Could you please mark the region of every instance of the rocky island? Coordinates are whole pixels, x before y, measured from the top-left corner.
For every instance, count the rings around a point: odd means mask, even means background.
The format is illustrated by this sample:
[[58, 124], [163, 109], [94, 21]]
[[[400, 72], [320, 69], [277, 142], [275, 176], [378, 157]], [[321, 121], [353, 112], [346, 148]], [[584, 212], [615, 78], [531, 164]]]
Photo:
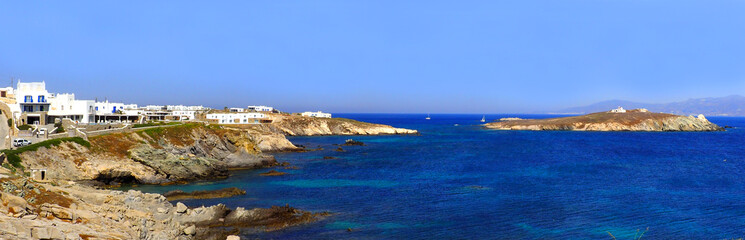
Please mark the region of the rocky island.
[[723, 128], [709, 121], [702, 115], [696, 117], [690, 116], [685, 116], [663, 113], [656, 113], [650, 112], [645, 109], [624, 110], [620, 108], [605, 112], [600, 112], [579, 116], [543, 119], [506, 119], [505, 121], [493, 122], [485, 124], [485, 128], [489, 129], [508, 130], [557, 130], [580, 131], [723, 131]]
[[120, 132], [85, 138], [75, 137], [54, 139], [13, 150], [3, 150], [0, 172], [0, 239], [224, 239], [231, 235], [240, 233], [240, 229], [249, 228], [269, 231], [318, 220], [329, 213], [312, 213], [287, 206], [247, 209], [240, 208], [230, 209], [221, 204], [207, 207], [190, 208], [180, 203], [172, 204], [164, 195], [142, 193], [135, 190], [125, 192], [100, 188], [124, 183], [141, 184], [169, 184], [201, 179], [226, 178], [230, 169], [257, 169], [280, 165], [270, 153], [303, 150], [287, 140], [286, 135], [348, 135], [417, 134], [416, 130], [401, 129], [385, 125], [365, 123], [347, 119], [326, 119], [285, 115], [280, 115], [273, 123], [234, 126], [198, 123], [188, 123], [138, 129], [124, 129]]

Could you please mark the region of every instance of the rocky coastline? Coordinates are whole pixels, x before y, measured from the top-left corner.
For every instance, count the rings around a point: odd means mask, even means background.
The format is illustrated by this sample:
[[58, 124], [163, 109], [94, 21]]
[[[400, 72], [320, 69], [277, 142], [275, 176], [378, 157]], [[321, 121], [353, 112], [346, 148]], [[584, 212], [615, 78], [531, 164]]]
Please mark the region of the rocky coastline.
[[724, 128], [710, 122], [702, 114], [696, 117], [690, 116], [684, 116], [662, 113], [653, 113], [641, 109], [627, 111], [622, 113], [612, 112], [602, 112], [589, 114], [580, 116], [556, 118], [544, 119], [522, 119], [512, 118], [497, 122], [488, 123], [483, 126], [487, 129], [508, 130], [558, 131], [646, 131], [651, 132], [674, 131], [724, 131]]
[[[228, 171], [235, 169], [257, 169], [282, 165], [270, 154], [274, 152], [299, 151], [304, 149], [292, 144], [285, 136], [405, 134], [415, 134], [416, 130], [400, 129], [384, 125], [364, 123], [350, 120], [304, 118], [299, 122], [294, 120], [253, 126], [235, 127], [194, 123], [141, 130], [130, 130], [125, 132], [92, 137], [86, 140], [62, 139], [55, 144], [15, 153], [20, 162], [12, 169], [15, 173], [6, 178], [0, 178], [1, 203], [0, 208], [0, 239], [223, 239], [246, 228], [270, 231], [319, 220], [329, 214], [307, 212], [287, 206], [273, 206], [269, 208], [243, 209], [230, 209], [221, 204], [191, 209], [180, 203], [173, 204], [163, 195], [142, 193], [135, 190], [125, 192], [90, 186], [115, 185], [127, 183], [140, 184], [162, 184], [183, 183], [194, 180], [228, 177]], [[233, 189], [222, 192], [173, 193], [174, 199], [229, 196], [242, 193]], [[46, 180], [37, 181], [23, 172], [32, 169], [45, 169]]]
[[316, 118], [293, 115], [274, 114], [269, 116], [274, 120], [271, 124], [251, 125], [246, 128], [257, 130], [263, 132], [268, 132], [291, 136], [311, 136], [334, 135], [395, 135], [418, 134], [417, 130], [397, 128], [387, 125], [362, 122], [350, 119], [340, 118]]

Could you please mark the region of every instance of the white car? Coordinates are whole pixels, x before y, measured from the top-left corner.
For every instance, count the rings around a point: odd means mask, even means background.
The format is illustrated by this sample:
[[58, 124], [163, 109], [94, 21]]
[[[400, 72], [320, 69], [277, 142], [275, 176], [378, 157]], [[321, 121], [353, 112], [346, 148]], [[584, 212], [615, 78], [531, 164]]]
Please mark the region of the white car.
[[31, 144], [33, 143], [29, 140], [18, 138], [20, 139], [14, 139], [12, 143], [13, 146], [15, 147], [19, 147], [26, 146]]

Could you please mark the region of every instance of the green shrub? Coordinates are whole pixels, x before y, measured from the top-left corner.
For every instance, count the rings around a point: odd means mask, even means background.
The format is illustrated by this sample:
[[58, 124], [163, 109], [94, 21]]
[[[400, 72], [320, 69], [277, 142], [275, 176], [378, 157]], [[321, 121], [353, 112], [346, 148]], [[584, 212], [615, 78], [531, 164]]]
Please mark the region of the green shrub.
[[22, 130], [28, 130], [32, 128], [33, 127], [27, 124], [25, 124], [17, 127], [19, 128], [17, 129]]
[[52, 139], [37, 143], [15, 149], [9, 149], [0, 151], [0, 152], [5, 153], [9, 164], [13, 167], [23, 169], [21, 162], [20, 154], [27, 151], [35, 151], [42, 147], [46, 147], [57, 146], [64, 142], [74, 142], [80, 145], [84, 146], [88, 148], [91, 146], [89, 142], [79, 137], [70, 137], [68, 138], [62, 138]]
[[9, 127], [12, 127], [13, 125], [13, 119], [8, 119], [7, 122]]
[[63, 126], [61, 122], [58, 122], [57, 124], [56, 122], [54, 126], [57, 128], [56, 132], [59, 133], [63, 133], [65, 132], [65, 128]]

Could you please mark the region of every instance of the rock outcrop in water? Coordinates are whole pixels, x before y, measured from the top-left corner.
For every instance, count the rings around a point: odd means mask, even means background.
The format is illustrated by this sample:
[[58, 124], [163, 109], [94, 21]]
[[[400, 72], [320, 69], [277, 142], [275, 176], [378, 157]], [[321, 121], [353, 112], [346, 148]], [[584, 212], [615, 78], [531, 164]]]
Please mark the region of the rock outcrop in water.
[[489, 129], [510, 130], [560, 130], [583, 131], [723, 131], [724, 129], [709, 121], [701, 114], [697, 117], [676, 115], [661, 113], [653, 113], [640, 110], [630, 110], [624, 113], [601, 112], [580, 116], [558, 118], [542, 119], [524, 119], [487, 123], [484, 127]]
[[361, 122], [354, 120], [342, 118], [317, 118], [292, 115], [286, 115], [276, 114], [271, 116], [274, 121], [270, 124], [263, 124], [250, 127], [260, 129], [265, 132], [272, 132], [292, 136], [307, 136], [330, 135], [382, 135], [405, 134], [418, 134], [418, 131], [409, 129], [397, 128], [387, 125]]
[[225, 198], [240, 195], [245, 195], [247, 191], [239, 189], [235, 187], [230, 187], [232, 188], [227, 188], [215, 190], [205, 190], [201, 191], [199, 190], [191, 192], [185, 192], [181, 190], [175, 190], [167, 192], [163, 194], [169, 201], [181, 200], [190, 199], [202, 199]]

